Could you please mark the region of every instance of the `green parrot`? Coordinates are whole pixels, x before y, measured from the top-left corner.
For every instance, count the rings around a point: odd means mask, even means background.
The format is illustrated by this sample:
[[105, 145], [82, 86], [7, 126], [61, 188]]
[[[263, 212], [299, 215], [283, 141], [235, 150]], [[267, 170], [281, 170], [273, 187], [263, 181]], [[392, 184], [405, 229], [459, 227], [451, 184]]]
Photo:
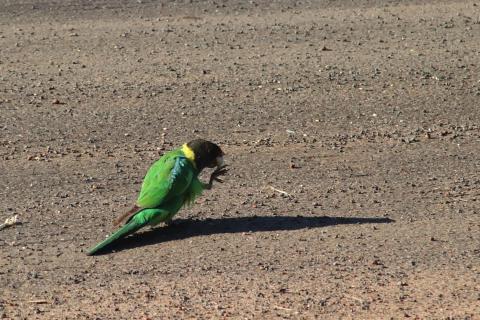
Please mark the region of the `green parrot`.
[[[87, 255], [93, 255], [102, 250], [114, 242], [135, 232], [146, 225], [154, 226], [162, 222], [169, 223], [174, 215], [178, 212], [183, 205], [192, 204], [196, 197], [200, 195], [202, 191], [211, 189], [214, 181], [223, 182], [218, 177], [226, 173], [227, 169], [223, 162], [223, 152], [217, 144], [201, 139], [188, 142], [181, 147], [165, 154], [150, 167], [146, 174], [135, 206], [116, 220], [115, 225], [119, 225], [126, 220], [125, 224], [106, 239], [89, 250]], [[212, 168], [216, 167], [210, 177], [209, 183], [204, 183], [199, 180], [198, 175], [205, 167]]]

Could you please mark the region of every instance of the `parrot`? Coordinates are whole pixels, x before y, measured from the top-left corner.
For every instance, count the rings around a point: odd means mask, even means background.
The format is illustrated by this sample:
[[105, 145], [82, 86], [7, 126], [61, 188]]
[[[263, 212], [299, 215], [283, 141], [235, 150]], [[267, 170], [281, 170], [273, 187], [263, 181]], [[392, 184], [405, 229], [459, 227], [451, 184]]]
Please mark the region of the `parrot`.
[[[196, 197], [201, 195], [203, 191], [212, 189], [213, 181], [224, 182], [218, 177], [228, 172], [223, 159], [224, 153], [217, 144], [203, 139], [196, 139], [166, 153], [150, 166], [144, 178], [136, 203], [133, 208], [118, 218], [115, 222], [115, 226], [123, 225], [106, 239], [87, 251], [87, 255], [93, 255], [120, 239], [132, 234], [147, 225], [154, 226], [162, 222], [170, 224], [174, 215], [185, 205], [192, 205]], [[204, 168], [216, 168], [211, 174], [208, 184], [201, 181], [198, 176]]]

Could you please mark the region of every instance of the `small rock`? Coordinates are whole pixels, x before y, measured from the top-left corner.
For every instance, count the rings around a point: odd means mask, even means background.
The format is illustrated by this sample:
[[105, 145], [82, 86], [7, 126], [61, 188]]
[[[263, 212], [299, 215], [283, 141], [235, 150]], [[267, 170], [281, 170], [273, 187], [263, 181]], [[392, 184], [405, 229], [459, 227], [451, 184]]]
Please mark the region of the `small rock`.
[[381, 260], [377, 259], [375, 259], [372, 261], [372, 265], [383, 265], [383, 262], [382, 264]]

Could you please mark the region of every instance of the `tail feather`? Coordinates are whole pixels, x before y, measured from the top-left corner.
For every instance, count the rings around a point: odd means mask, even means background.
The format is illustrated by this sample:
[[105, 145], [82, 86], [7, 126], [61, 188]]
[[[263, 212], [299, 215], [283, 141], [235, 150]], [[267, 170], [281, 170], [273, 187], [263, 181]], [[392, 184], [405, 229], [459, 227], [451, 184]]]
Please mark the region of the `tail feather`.
[[130, 209], [130, 210], [126, 212], [114, 221], [114, 226], [119, 226], [122, 222], [127, 221], [134, 215], [141, 210], [141, 208], [135, 205]]
[[139, 222], [138, 223], [137, 219], [132, 219], [126, 224], [120, 228], [111, 235], [109, 237], [92, 248], [87, 252], [87, 255], [93, 255], [100, 251], [104, 249], [111, 244], [119, 239], [123, 238], [135, 232], [147, 224], [147, 221]]

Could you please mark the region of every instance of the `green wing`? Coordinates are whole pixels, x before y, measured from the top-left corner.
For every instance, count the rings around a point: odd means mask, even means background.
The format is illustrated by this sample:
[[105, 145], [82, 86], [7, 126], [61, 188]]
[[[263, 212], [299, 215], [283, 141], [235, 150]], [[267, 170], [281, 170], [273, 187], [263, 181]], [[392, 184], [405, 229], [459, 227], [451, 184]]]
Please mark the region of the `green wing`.
[[202, 181], [201, 183], [196, 175], [192, 180], [190, 187], [185, 196], [185, 203], [189, 205], [192, 205], [197, 197], [201, 195], [203, 193], [204, 187]]
[[184, 194], [189, 188], [194, 177], [194, 168], [188, 159], [184, 157], [181, 151], [176, 150], [166, 154], [151, 166], [144, 179], [137, 203], [141, 208], [156, 208], [174, 198]]

